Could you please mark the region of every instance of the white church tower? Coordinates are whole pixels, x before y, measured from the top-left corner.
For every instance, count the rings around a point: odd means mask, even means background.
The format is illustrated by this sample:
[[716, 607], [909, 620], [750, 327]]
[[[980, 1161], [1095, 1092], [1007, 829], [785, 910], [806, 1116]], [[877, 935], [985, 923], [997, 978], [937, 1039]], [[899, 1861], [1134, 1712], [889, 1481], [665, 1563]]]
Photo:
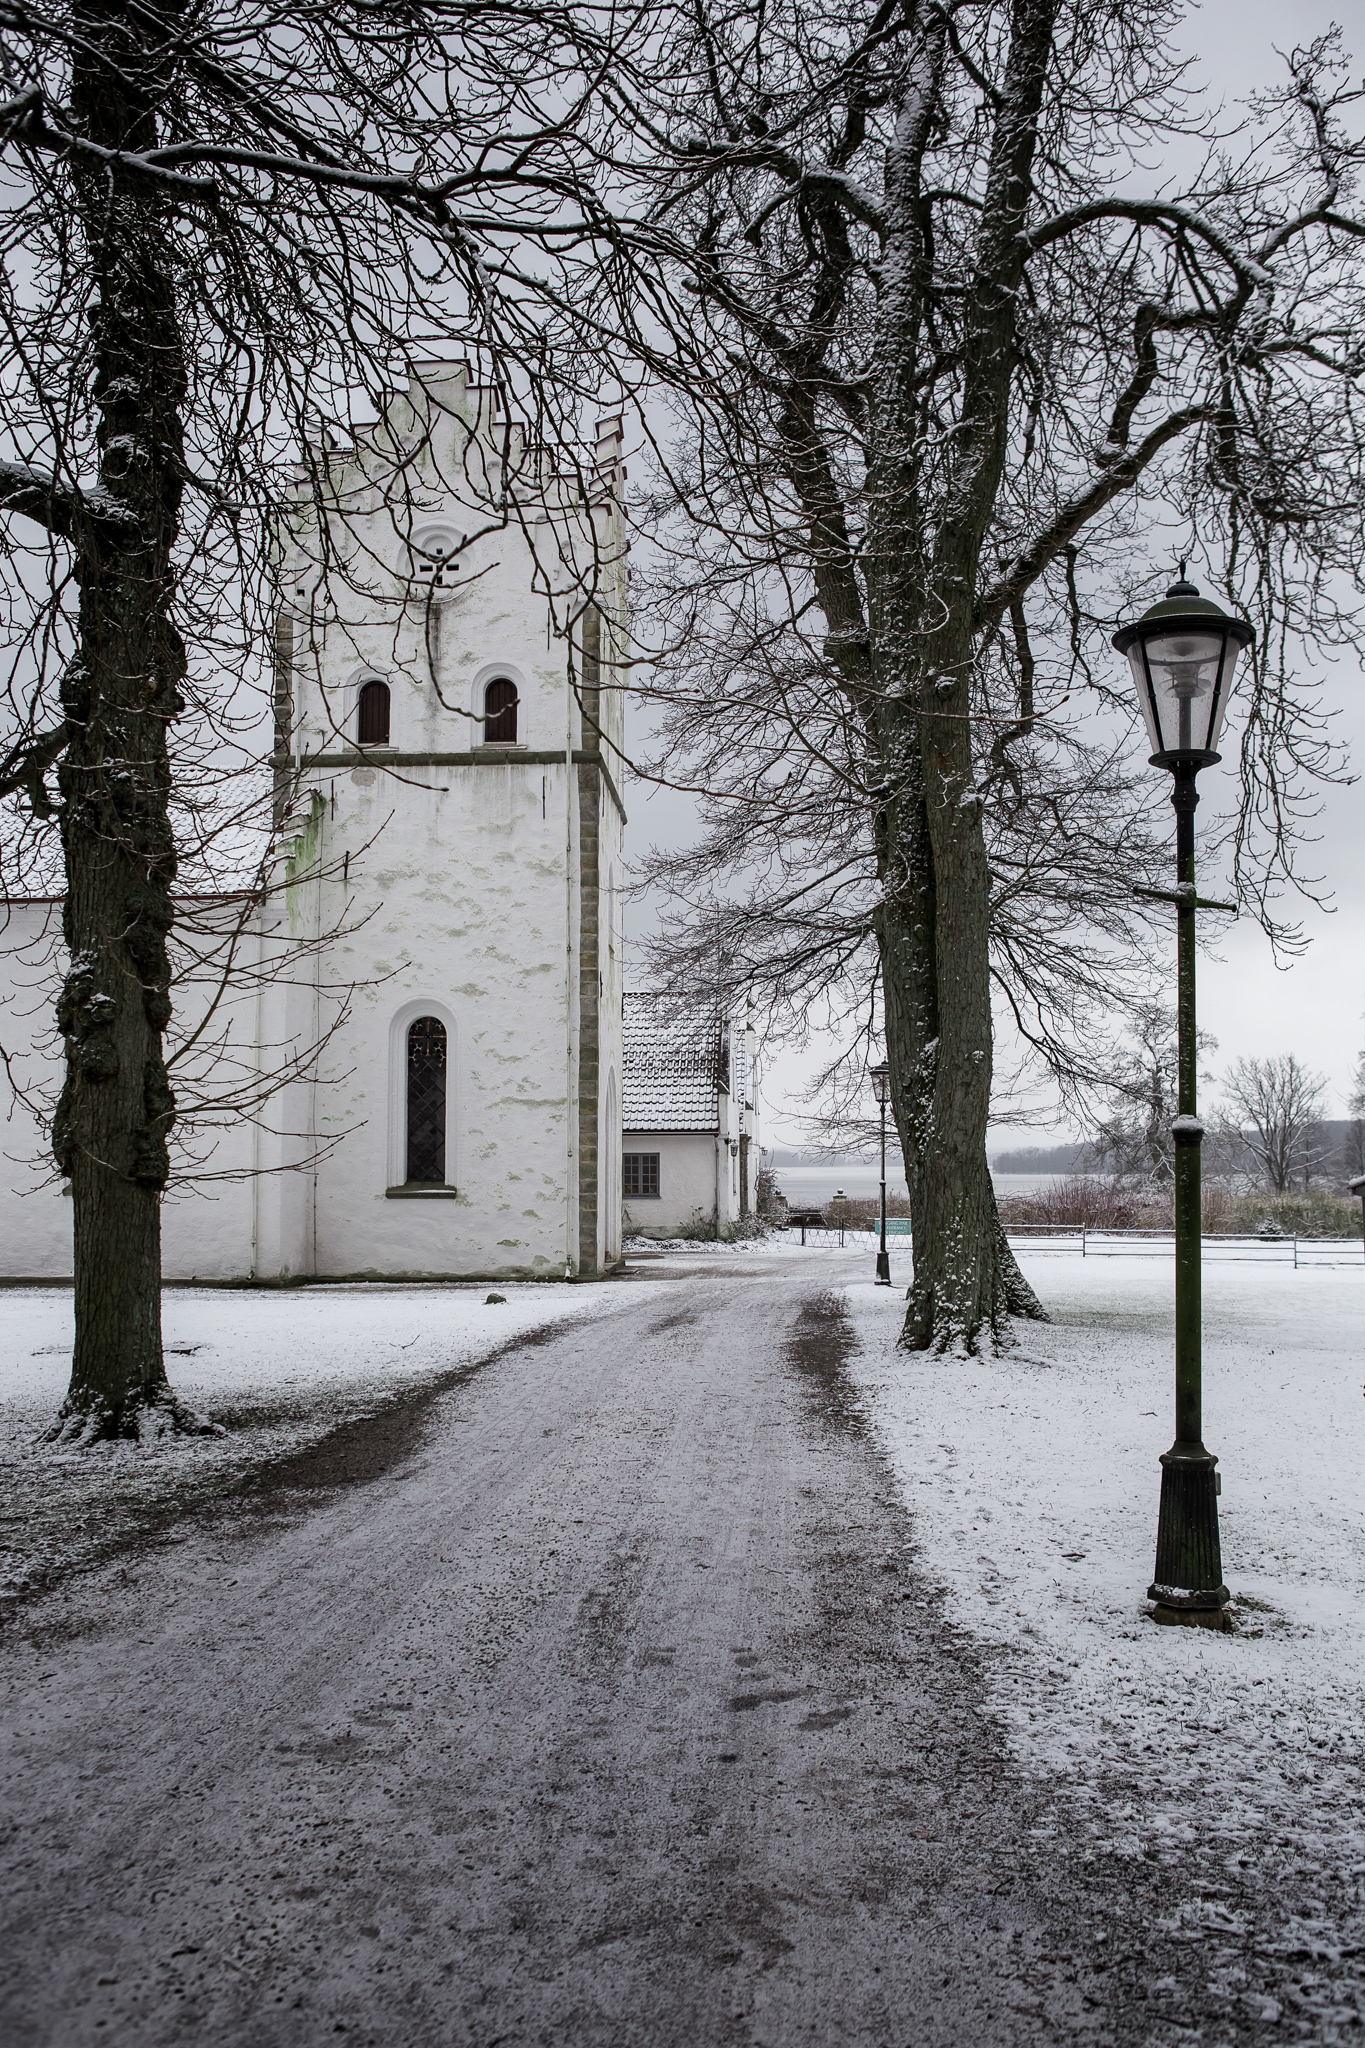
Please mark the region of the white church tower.
[[[605, 420], [587, 454], [531, 448], [463, 363], [430, 363], [378, 422], [300, 483], [297, 517], [281, 562], [276, 661], [275, 796], [286, 856], [262, 907], [247, 906], [237, 998], [222, 1004], [222, 1059], [242, 1100], [242, 1075], [294, 1073], [256, 1119], [224, 1113], [192, 1178], [163, 1205], [164, 1272], [171, 1281], [594, 1276], [621, 1258], [622, 812], [619, 771], [627, 649], [620, 420]], [[60, 904], [36, 899], [6, 906], [0, 957], [0, 1015], [34, 1089], [54, 1094], [61, 1071], [47, 988], [60, 961]], [[55, 1278], [71, 1272], [70, 1215], [37, 1122], [18, 1104], [0, 1209], [0, 1277]], [[180, 985], [171, 1039], [192, 1029], [202, 991]]]
[[[317, 945], [316, 975], [283, 981], [263, 1040], [294, 1044], [326, 1035], [315, 1074], [292, 1091], [277, 1163], [314, 1156], [316, 1165], [256, 1183], [254, 1275], [593, 1276], [620, 1259], [621, 888], [623, 819], [619, 770], [626, 668], [626, 561], [619, 506], [621, 421], [604, 420], [587, 463], [553, 469], [461, 364], [430, 364], [364, 441], [329, 462], [329, 503], [304, 506], [283, 569], [277, 657], [277, 777], [298, 829], [268, 945]], [[328, 1007], [345, 999], [345, 1017], [328, 1033]]]

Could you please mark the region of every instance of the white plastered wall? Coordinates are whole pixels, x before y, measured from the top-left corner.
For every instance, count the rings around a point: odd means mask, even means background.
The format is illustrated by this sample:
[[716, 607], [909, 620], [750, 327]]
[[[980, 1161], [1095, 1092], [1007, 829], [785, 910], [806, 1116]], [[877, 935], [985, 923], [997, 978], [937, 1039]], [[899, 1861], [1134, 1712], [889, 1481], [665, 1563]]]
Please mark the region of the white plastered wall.
[[[610, 628], [602, 725], [621, 746], [625, 576], [612, 474], [592, 509], [567, 484], [508, 511], [486, 395], [454, 364], [440, 376], [412, 504], [397, 518], [383, 492], [428, 400], [411, 392], [333, 480], [355, 587], [334, 580], [324, 603], [304, 521], [281, 577], [285, 602], [295, 610], [294, 759], [301, 762], [291, 858], [252, 935], [261, 982], [234, 1012], [231, 1030], [269, 1066], [319, 1042], [347, 1004], [311, 1074], [276, 1092], [259, 1124], [241, 1121], [219, 1132], [202, 1189], [176, 1189], [163, 1209], [167, 1278], [280, 1280], [350, 1274], [559, 1275], [577, 1255], [577, 750], [584, 746], [565, 639], [591, 519], [610, 559], [598, 596]], [[456, 1198], [392, 1198], [403, 1106], [392, 1053], [403, 1015], [442, 1014], [451, 1036], [446, 1165]], [[40, 1126], [16, 1108], [6, 1128], [0, 1275], [58, 1279], [71, 1273], [70, 1206], [50, 1174]], [[18, 905], [0, 942], [0, 1040], [52, 1094], [60, 1080], [52, 1018], [55, 905]], [[617, 877], [615, 946], [603, 949], [598, 1153], [609, 1172], [599, 1194], [599, 1258], [610, 1260], [619, 1226], [619, 1138], [609, 1105], [620, 1074], [620, 812], [604, 798], [602, 861]], [[429, 606], [412, 598], [413, 548], [433, 521], [472, 535], [453, 586]], [[482, 748], [482, 686], [494, 673], [511, 675], [521, 695], [516, 748]], [[391, 746], [362, 757], [355, 748], [355, 699], [370, 674], [391, 689]], [[402, 756], [472, 754], [463, 763]], [[619, 751], [603, 751], [619, 789]]]
[[[60, 903], [39, 901], [8, 905], [0, 914], [0, 1035], [16, 1089], [37, 1095], [49, 1115], [61, 1080], [53, 1008], [62, 960]], [[5, 1189], [0, 1227], [0, 1273], [6, 1278], [58, 1279], [71, 1276], [71, 1203], [57, 1177], [42, 1122], [11, 1090], [4, 1073], [0, 1073], [4, 1118], [0, 1126]]]
[[[573, 493], [493, 527], [472, 451], [487, 428], [486, 398], [457, 371], [443, 383], [430, 437], [436, 465], [422, 474], [423, 514], [470, 535], [448, 589], [411, 591], [412, 554], [402, 523], [366, 482], [384, 470], [384, 428], [336, 480], [356, 555], [372, 579], [387, 565], [389, 603], [371, 607], [360, 590], [334, 590], [328, 619], [296, 630], [295, 755], [303, 761], [300, 807], [320, 799], [317, 834], [296, 893], [316, 892], [319, 931], [350, 924], [327, 950], [323, 979], [352, 991], [350, 1020], [329, 1047], [312, 1111], [317, 1132], [342, 1140], [319, 1167], [302, 1271], [334, 1276], [365, 1273], [556, 1275], [577, 1262], [579, 933], [577, 751], [585, 740], [568, 672], [576, 556], [586, 558], [589, 519], [609, 547], [620, 526], [614, 499], [587, 509]], [[445, 1018], [450, 1035], [446, 1174], [457, 1195], [391, 1194], [402, 1153], [402, 1087], [392, 1078], [396, 1022], [427, 1007]], [[602, 964], [597, 1156], [609, 1157], [607, 1089], [620, 1070], [620, 939]], [[392, 694], [391, 747], [358, 755], [353, 743], [353, 680], [362, 670], [386, 674]], [[483, 747], [483, 688], [500, 674], [516, 682], [520, 699], [515, 747]], [[612, 677], [624, 676], [624, 560], [602, 593], [611, 618]], [[604, 796], [601, 854], [620, 876], [622, 827], [614, 802]], [[606, 1259], [617, 1231], [617, 1190], [599, 1189], [598, 1257]], [[421, 393], [391, 409], [390, 424], [399, 437], [422, 413]], [[284, 587], [309, 588], [306, 533]], [[619, 747], [622, 686], [615, 685], [608, 715]]]
[[[627, 1131], [622, 1138], [622, 1153], [658, 1153], [660, 1162], [660, 1195], [656, 1198], [625, 1198], [624, 1207], [626, 1232], [650, 1236], [668, 1236], [683, 1228], [720, 1226], [722, 1233], [730, 1218], [726, 1211], [717, 1218], [717, 1190], [723, 1144], [717, 1133], [640, 1132]], [[728, 1178], [728, 1148], [724, 1172]]]
[[[328, 1275], [371, 1273], [563, 1273], [570, 1136], [565, 1063], [564, 765], [521, 763], [513, 757], [494, 767], [408, 770], [396, 793], [383, 775], [367, 787], [340, 776], [319, 855], [325, 864], [372, 837], [379, 807], [393, 811], [382, 831], [349, 865], [347, 883], [357, 929], [336, 939], [325, 965], [331, 980], [353, 986], [350, 1020], [326, 1050], [315, 1119], [320, 1135], [346, 1134], [317, 1172], [316, 1273]], [[405, 1034], [410, 1021], [428, 1012], [440, 1016], [448, 1031], [446, 1175], [457, 1196], [390, 1196], [404, 1174], [406, 1133]], [[339, 896], [340, 883], [324, 882], [324, 898]]]
[[[250, 1270], [252, 1132], [247, 1123], [230, 1119], [224, 1127], [194, 1137], [183, 1128], [172, 1132], [173, 1182], [162, 1205], [163, 1276], [169, 1281], [243, 1279]], [[59, 903], [40, 901], [9, 905], [0, 932], [0, 1043], [9, 1055], [15, 1082], [50, 1115], [62, 1080], [61, 1047], [53, 1019], [53, 1006], [65, 960]], [[6, 1090], [3, 1147], [4, 1176], [0, 1186], [0, 1279], [68, 1280], [72, 1272], [72, 1205], [50, 1155], [43, 1117]], [[167, 1043], [170, 1053], [203, 1016], [208, 990], [180, 985], [175, 991], [176, 1011]], [[244, 1043], [250, 1034], [243, 1022], [222, 1012], [222, 1026]], [[215, 1178], [193, 1181], [185, 1178], [202, 1166]]]

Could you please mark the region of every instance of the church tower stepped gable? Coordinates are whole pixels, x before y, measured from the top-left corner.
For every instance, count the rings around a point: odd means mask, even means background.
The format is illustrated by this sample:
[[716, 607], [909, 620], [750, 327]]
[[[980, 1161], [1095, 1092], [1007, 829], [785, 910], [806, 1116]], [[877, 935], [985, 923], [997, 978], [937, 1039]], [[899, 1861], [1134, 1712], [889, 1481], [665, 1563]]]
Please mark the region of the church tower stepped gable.
[[325, 936], [315, 971], [321, 1004], [354, 991], [296, 1121], [313, 1138], [338, 1141], [312, 1174], [287, 1179], [294, 1223], [271, 1226], [318, 1275], [592, 1276], [619, 1256], [623, 692], [628, 658], [620, 419], [599, 421], [596, 439], [572, 460], [535, 447], [463, 364], [431, 364], [329, 468], [326, 508], [303, 504], [281, 578], [281, 765], [300, 832], [279, 929]]

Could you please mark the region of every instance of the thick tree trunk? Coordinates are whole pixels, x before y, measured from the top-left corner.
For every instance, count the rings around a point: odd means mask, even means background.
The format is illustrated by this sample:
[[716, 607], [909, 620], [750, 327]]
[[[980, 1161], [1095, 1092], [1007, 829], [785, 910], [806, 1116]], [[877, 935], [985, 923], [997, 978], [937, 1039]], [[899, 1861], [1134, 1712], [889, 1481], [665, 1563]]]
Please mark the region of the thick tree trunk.
[[902, 1340], [906, 1348], [975, 1351], [985, 1342], [996, 1349], [1012, 1344], [1011, 1315], [1045, 1319], [1045, 1312], [1020, 1272], [999, 1220], [985, 1147], [990, 1094], [992, 1027], [989, 997], [989, 902], [979, 888], [957, 896], [943, 891], [922, 784], [922, 762], [917, 744], [898, 751], [896, 792], [876, 818], [878, 854], [885, 891], [877, 918], [887, 1050], [895, 1118], [905, 1160], [914, 1246], [914, 1277]]
[[1000, 1225], [984, 1150], [993, 1070], [989, 962], [990, 879], [976, 778], [970, 689], [975, 644], [974, 611], [983, 542], [994, 509], [1004, 462], [1022, 250], [1039, 113], [1051, 50], [1057, 0], [1012, 0], [1010, 53], [997, 111], [973, 285], [966, 309], [962, 413], [925, 587], [915, 676], [927, 841], [933, 865], [936, 916], [933, 945], [938, 1014], [929, 1147], [923, 1177], [927, 1259], [917, 1264], [902, 1341], [910, 1348], [976, 1349], [985, 1331], [996, 1344], [1008, 1340], [1009, 1312], [1041, 1317], [1043, 1312], [1011, 1256]]
[[[66, 1078], [53, 1129], [53, 1155], [72, 1183], [76, 1338], [70, 1387], [54, 1434], [81, 1440], [205, 1426], [176, 1404], [165, 1376], [160, 1327], [160, 1199], [168, 1174], [167, 1136], [175, 1115], [161, 1041], [171, 1013], [167, 948], [176, 862], [169, 816], [168, 724], [183, 709], [184, 647], [170, 617], [183, 455], [181, 416], [186, 386], [165, 201], [120, 175], [80, 173], [79, 206], [92, 283], [91, 346], [100, 489], [76, 531], [80, 648], [61, 690], [70, 739], [59, 773], [67, 891], [63, 927], [71, 961], [56, 1011], [66, 1047]], [[76, 22], [86, 52], [72, 80], [76, 126], [109, 150], [145, 148], [154, 138], [153, 106], [164, 83], [140, 38], [156, 30], [112, 1], [84, 0]]]
[[1012, 1342], [1009, 1315], [1044, 1316], [1010, 1252], [999, 1219], [986, 1157], [993, 1046], [989, 961], [990, 880], [975, 771], [970, 689], [981, 547], [999, 488], [1013, 353], [1013, 324], [1024, 214], [1055, 0], [1013, 0], [1011, 57], [998, 113], [974, 291], [966, 311], [963, 410], [940, 505], [929, 520], [921, 467], [938, 427], [920, 415], [915, 373], [934, 273], [919, 195], [920, 163], [939, 103], [942, 37], [931, 36], [906, 90], [887, 176], [888, 235], [876, 355], [867, 563], [884, 799], [876, 830], [883, 895], [877, 922], [893, 1091], [911, 1195], [915, 1269], [902, 1341], [909, 1349], [970, 1350]]
[[1000, 1223], [985, 1151], [992, 1075], [992, 1027], [989, 974], [989, 880], [978, 807], [959, 796], [926, 809], [926, 836], [933, 859], [935, 915], [931, 940], [936, 1032], [912, 1069], [921, 1082], [918, 1113], [927, 1128], [918, 1181], [919, 1215], [915, 1223], [915, 1272], [902, 1340], [906, 1348], [975, 1351], [985, 1342], [998, 1349], [1013, 1342], [1009, 1319], [1013, 1313], [1041, 1319], [1043, 1310], [1017, 1267]]
[[[933, 865], [928, 840], [914, 720], [900, 718], [906, 744], [893, 747], [894, 762], [887, 799], [874, 815], [874, 832], [883, 897], [876, 916], [887, 1062], [890, 1069], [892, 1109], [904, 1159], [917, 1266], [925, 1243], [924, 1172], [932, 1137], [932, 1101], [938, 1030], [937, 989], [934, 969], [936, 917]], [[882, 706], [884, 724], [891, 707]]]
[[[810, 523], [814, 581], [828, 630], [825, 645], [879, 766], [873, 824], [883, 896], [876, 918], [893, 1111], [910, 1192], [915, 1270], [904, 1343], [943, 1349], [1010, 1342], [1008, 1314], [1044, 1315], [1018, 1269], [999, 1222], [984, 1148], [990, 1089], [989, 888], [978, 810], [972, 813], [976, 857], [940, 860], [926, 789], [926, 721], [921, 709], [926, 616], [943, 609], [930, 589], [918, 468], [921, 429], [915, 397], [923, 280], [933, 272], [916, 193], [919, 163], [935, 123], [946, 31], [940, 22], [924, 43], [903, 108], [888, 174], [888, 207], [900, 225], [887, 252], [879, 327], [869, 492], [866, 610], [854, 563], [845, 512], [809, 389], [795, 379], [782, 420], [789, 472]], [[965, 716], [959, 713], [969, 762], [972, 743]], [[964, 877], [968, 891], [959, 901], [950, 894]], [[937, 804], [943, 771], [935, 768]]]

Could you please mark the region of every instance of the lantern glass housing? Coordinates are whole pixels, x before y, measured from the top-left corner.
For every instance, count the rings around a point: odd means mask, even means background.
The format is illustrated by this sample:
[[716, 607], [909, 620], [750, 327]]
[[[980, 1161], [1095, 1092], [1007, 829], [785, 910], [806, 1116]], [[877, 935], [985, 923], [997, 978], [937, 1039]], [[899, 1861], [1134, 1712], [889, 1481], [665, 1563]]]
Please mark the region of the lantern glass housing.
[[890, 1096], [890, 1071], [887, 1063], [882, 1063], [869, 1069], [875, 1099], [879, 1107], [883, 1107], [888, 1103]]
[[1156, 763], [1173, 766], [1179, 760], [1193, 760], [1202, 765], [1217, 758], [1217, 744], [1239, 656], [1255, 637], [1248, 623], [1230, 616], [1181, 576], [1162, 602], [1150, 608], [1138, 622], [1114, 635], [1113, 646], [1128, 658]]

